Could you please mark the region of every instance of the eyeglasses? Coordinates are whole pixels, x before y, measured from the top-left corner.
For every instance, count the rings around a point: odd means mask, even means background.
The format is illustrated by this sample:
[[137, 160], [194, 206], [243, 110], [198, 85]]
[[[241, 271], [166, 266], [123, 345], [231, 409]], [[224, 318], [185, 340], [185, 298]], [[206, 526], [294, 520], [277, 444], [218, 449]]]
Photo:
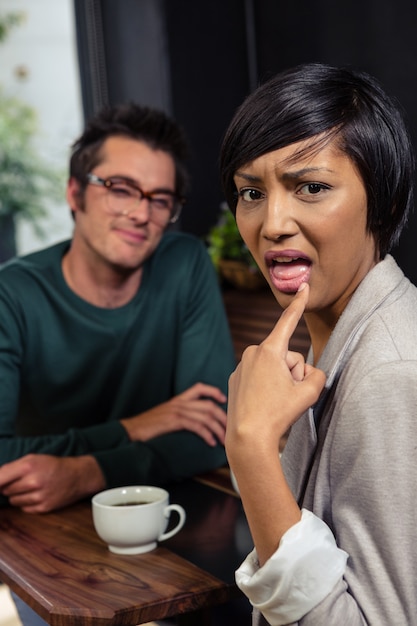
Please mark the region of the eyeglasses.
[[150, 211], [150, 218], [154, 222], [161, 226], [165, 226], [169, 223], [173, 223], [178, 220], [184, 200], [177, 197], [173, 192], [165, 191], [145, 192], [135, 183], [129, 179], [121, 177], [112, 177], [104, 179], [92, 173], [88, 173], [86, 177], [88, 183], [94, 185], [101, 186], [105, 188], [107, 192], [106, 197], [108, 208], [113, 214], [127, 216], [138, 208], [140, 202], [144, 199], [148, 200]]

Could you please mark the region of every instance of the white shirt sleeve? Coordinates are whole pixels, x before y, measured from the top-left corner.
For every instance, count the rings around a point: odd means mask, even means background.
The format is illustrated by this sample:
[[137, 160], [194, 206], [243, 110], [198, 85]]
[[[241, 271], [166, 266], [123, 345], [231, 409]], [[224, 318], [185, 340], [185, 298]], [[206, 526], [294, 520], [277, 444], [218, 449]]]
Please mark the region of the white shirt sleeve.
[[333, 534], [327, 525], [319, 518], [309, 511], [302, 509], [302, 519], [284, 534], [277, 550], [260, 569], [255, 549], [251, 552], [236, 572], [236, 583], [249, 599], [252, 605], [260, 611], [272, 626], [280, 626], [298, 621], [325, 598], [344, 574], [348, 556], [346, 552], [337, 547]]

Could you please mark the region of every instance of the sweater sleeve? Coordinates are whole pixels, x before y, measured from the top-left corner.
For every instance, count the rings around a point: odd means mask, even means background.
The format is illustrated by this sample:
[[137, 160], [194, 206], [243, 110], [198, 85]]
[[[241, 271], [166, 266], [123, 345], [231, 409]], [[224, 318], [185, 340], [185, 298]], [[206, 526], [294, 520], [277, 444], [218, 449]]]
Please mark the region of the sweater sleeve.
[[82, 429], [71, 429], [62, 434], [50, 434], [35, 436], [28, 436], [22, 437], [0, 434], [0, 464], [6, 463], [30, 453], [60, 456], [79, 456], [92, 453], [98, 450], [109, 450], [127, 445], [130, 441], [124, 427], [116, 421]]
[[269, 623], [276, 626], [294, 623], [316, 606], [328, 595], [344, 574], [348, 555], [337, 547], [332, 533], [325, 523], [310, 512], [302, 509], [302, 519], [283, 535], [278, 549], [260, 569], [255, 549], [236, 572], [236, 583], [249, 598], [252, 605], [266, 617]]
[[1, 392], [0, 415], [0, 465], [21, 457], [28, 453], [47, 454], [62, 456], [77, 456], [91, 452], [92, 437], [95, 441], [94, 446], [103, 449], [113, 448], [119, 445], [127, 444], [129, 440], [126, 432], [119, 422], [108, 422], [97, 426], [93, 428], [94, 437], [86, 429], [69, 429], [62, 433], [41, 433], [30, 436], [16, 436], [16, 419], [19, 409], [19, 399], [21, 388], [26, 384], [22, 376], [22, 368], [23, 356], [26, 342], [25, 337], [26, 330], [24, 321], [25, 317], [20, 312], [20, 304], [11, 301], [7, 295], [0, 291], [0, 388]]
[[181, 336], [179, 341], [175, 375], [175, 393], [179, 393], [188, 388], [196, 382], [202, 382], [219, 387], [226, 395], [228, 379], [236, 365], [233, 346], [224, 306], [215, 271], [205, 248], [201, 243], [194, 251], [187, 268], [187, 280], [182, 281], [183, 294], [181, 299], [182, 305], [181, 320], [182, 318]]
[[127, 445], [119, 446], [112, 450], [105, 450], [93, 453], [103, 472], [108, 488], [122, 485], [135, 484], [147, 484], [162, 485], [176, 482], [224, 465], [227, 462], [223, 446], [219, 445], [213, 447], [209, 446], [199, 437], [188, 431], [180, 431], [161, 436], [145, 442], [131, 442]]

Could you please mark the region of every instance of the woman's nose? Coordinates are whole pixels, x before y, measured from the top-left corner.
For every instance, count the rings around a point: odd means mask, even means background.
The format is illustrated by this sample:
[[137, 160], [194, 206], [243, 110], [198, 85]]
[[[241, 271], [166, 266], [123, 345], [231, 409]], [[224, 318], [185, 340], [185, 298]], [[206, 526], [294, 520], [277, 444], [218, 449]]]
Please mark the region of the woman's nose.
[[285, 193], [275, 194], [270, 196], [266, 204], [262, 230], [263, 236], [268, 239], [275, 240], [280, 238], [294, 236], [298, 231], [298, 226], [294, 214], [292, 202]]

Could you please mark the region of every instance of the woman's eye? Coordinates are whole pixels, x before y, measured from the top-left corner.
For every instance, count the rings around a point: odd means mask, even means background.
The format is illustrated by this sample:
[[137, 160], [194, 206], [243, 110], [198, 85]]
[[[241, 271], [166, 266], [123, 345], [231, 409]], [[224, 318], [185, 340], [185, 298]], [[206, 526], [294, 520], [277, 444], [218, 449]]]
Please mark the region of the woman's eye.
[[309, 183], [302, 185], [299, 190], [299, 193], [303, 195], [316, 195], [325, 190], [329, 190], [329, 187], [321, 183]]
[[258, 200], [262, 198], [262, 193], [259, 191], [254, 189], [246, 188], [248, 189], [243, 189], [238, 192], [238, 194], [239, 198], [247, 202], [252, 202]]

